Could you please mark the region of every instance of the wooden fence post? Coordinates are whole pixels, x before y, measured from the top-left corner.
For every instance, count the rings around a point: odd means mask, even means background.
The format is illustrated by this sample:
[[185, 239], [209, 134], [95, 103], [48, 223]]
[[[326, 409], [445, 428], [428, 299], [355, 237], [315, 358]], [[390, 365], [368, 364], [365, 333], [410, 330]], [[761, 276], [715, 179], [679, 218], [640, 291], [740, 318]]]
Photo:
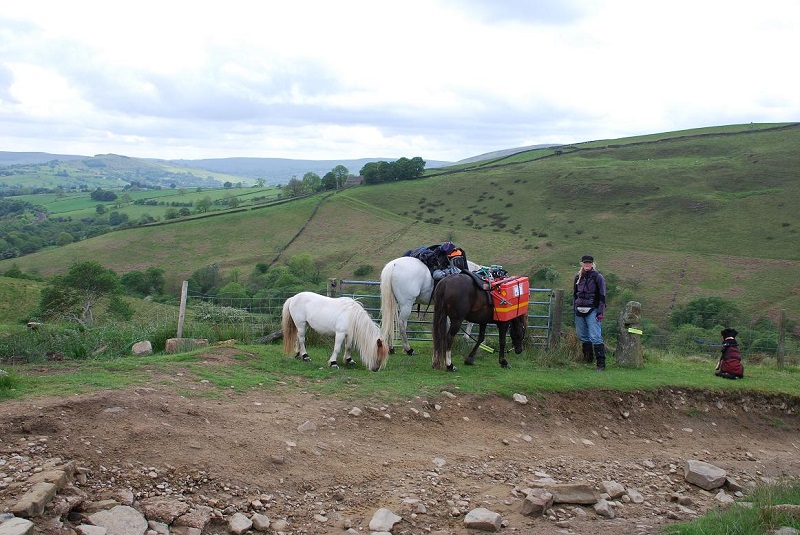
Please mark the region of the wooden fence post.
[[552, 320], [550, 332], [550, 337], [548, 343], [548, 348], [554, 349], [558, 348], [561, 339], [563, 319], [564, 289], [554, 289], [554, 295], [552, 313]]
[[781, 309], [778, 326], [777, 355], [777, 368], [783, 368], [785, 364], [785, 343], [786, 309]]
[[188, 285], [188, 281], [183, 281], [182, 286], [179, 313], [178, 323], [176, 337], [178, 338], [182, 338], [184, 322], [185, 318], [185, 313], [187, 297]]
[[336, 278], [331, 278], [328, 280], [327, 293], [327, 297], [340, 297], [340, 290], [338, 286], [338, 282]]

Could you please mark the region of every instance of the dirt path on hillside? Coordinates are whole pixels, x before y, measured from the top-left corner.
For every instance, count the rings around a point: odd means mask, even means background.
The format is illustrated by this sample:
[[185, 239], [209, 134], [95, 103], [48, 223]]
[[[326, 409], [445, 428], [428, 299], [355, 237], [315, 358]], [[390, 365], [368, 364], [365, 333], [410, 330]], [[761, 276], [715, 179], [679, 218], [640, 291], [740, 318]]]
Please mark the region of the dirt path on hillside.
[[[384, 506], [403, 518], [392, 533], [475, 534], [464, 527], [464, 514], [479, 506], [501, 514], [507, 533], [656, 533], [663, 525], [689, 519], [719, 505], [714, 492], [707, 492], [683, 481], [684, 461], [697, 458], [720, 466], [745, 487], [773, 479], [800, 476], [800, 398], [709, 395], [668, 389], [654, 393], [589, 393], [532, 395], [526, 404], [502, 397], [479, 397], [451, 392], [384, 405], [341, 402], [286, 386], [283, 391], [223, 392], [218, 398], [208, 395], [218, 390], [177, 369], [171, 375], [155, 376], [149, 387], [63, 397], [0, 403], [0, 470], [7, 484], [0, 486], [0, 505], [7, 507], [25, 488], [8, 480], [22, 481], [49, 457], [76, 460], [87, 480], [76, 484], [92, 501], [107, 497], [116, 489], [130, 489], [137, 501], [152, 496], [180, 496], [193, 504], [213, 507], [220, 518], [239, 510], [250, 515], [255, 508], [274, 521], [286, 520], [285, 533], [341, 533], [348, 527], [365, 534], [374, 511]], [[521, 514], [521, 489], [547, 477], [562, 483], [584, 480], [598, 487], [601, 481], [612, 480], [642, 493], [645, 503], [617, 501], [614, 520], [597, 515], [591, 506], [557, 504], [548, 516], [535, 518]], [[225, 363], [236, 351], [229, 349], [209, 353], [208, 366]], [[212, 532], [224, 533], [218, 523]]]

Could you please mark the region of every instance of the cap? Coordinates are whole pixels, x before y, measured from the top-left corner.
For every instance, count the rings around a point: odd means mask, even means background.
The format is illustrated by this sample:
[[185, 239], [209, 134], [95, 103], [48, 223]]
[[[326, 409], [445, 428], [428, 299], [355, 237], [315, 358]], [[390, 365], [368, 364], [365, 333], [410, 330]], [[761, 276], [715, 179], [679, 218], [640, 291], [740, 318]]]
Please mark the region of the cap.
[[594, 260], [592, 256], [588, 255], [584, 255], [581, 259], [581, 263], [588, 262], [594, 262]]
[[455, 249], [455, 247], [453, 243], [449, 241], [445, 241], [447, 242], [442, 243], [440, 247], [442, 251], [443, 251], [447, 254], [448, 254], [452, 253]]

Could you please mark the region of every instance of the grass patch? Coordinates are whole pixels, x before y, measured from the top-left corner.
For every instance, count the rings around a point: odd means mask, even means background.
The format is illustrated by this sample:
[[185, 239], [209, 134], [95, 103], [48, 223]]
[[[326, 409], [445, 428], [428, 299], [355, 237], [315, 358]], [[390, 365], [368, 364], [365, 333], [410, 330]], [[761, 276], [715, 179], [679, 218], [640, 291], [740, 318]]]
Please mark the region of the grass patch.
[[18, 389], [19, 381], [18, 375], [14, 372], [0, 369], [0, 400], [11, 398]]
[[[96, 359], [28, 364], [12, 367], [17, 378], [13, 397], [34, 397], [42, 395], [78, 393], [107, 388], [120, 388], [152, 382], [154, 375], [168, 383], [178, 372], [195, 381], [206, 381], [220, 391], [275, 390], [296, 385], [313, 392], [344, 399], [389, 401], [437, 394], [443, 390], [451, 390], [469, 394], [510, 396], [517, 392], [532, 396], [549, 392], [601, 389], [624, 392], [657, 390], [664, 387], [694, 389], [713, 392], [753, 392], [796, 396], [800, 389], [800, 373], [794, 367], [778, 369], [768, 364], [749, 364], [747, 378], [740, 381], [725, 381], [713, 375], [713, 366], [700, 359], [690, 359], [671, 353], [660, 353], [647, 361], [642, 369], [618, 369], [610, 358], [606, 373], [597, 373], [593, 367], [537, 350], [528, 350], [522, 354], [508, 356], [513, 369], [505, 370], [499, 366], [496, 354], [479, 353], [474, 367], [462, 364], [467, 351], [458, 349], [453, 353], [457, 371], [452, 373], [432, 371], [430, 344], [417, 344], [418, 356], [391, 355], [384, 371], [372, 373], [360, 364], [335, 370], [328, 367], [329, 345], [310, 346], [311, 363], [284, 356], [278, 343], [270, 345], [244, 345], [233, 348], [224, 362], [216, 362], [205, 349], [174, 355], [129, 356], [103, 360]], [[692, 416], [697, 409], [689, 409]]]
[[780, 508], [781, 504], [800, 505], [800, 482], [794, 481], [762, 486], [755, 489], [742, 501], [753, 504], [751, 508], [737, 504], [726, 509], [712, 512], [690, 523], [678, 524], [665, 528], [665, 532], [674, 535], [714, 535], [722, 533], [732, 535], [761, 535], [783, 526], [791, 527], [796, 529], [800, 528], [800, 518]]

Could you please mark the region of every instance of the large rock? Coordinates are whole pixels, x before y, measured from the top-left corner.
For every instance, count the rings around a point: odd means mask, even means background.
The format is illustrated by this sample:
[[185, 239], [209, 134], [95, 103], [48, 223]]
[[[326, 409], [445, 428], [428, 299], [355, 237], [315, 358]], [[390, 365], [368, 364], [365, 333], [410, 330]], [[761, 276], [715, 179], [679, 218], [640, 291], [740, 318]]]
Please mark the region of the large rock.
[[132, 354], [138, 356], [143, 356], [152, 354], [152, 345], [149, 340], [145, 340], [136, 343], [132, 345], [131, 352]]
[[380, 508], [374, 513], [372, 518], [369, 523], [369, 529], [374, 532], [390, 532], [395, 524], [402, 521], [402, 517], [395, 514], [390, 510], [386, 508]]
[[90, 515], [89, 519], [93, 525], [103, 527], [107, 529], [108, 534], [113, 535], [143, 535], [147, 529], [148, 525], [147, 521], [143, 515], [131, 507], [123, 505], [119, 505], [109, 510], [103, 511]]
[[477, 508], [470, 511], [465, 517], [465, 527], [469, 529], [475, 529], [483, 531], [489, 531], [493, 532], [501, 530], [502, 520], [500, 514], [485, 508]]
[[[140, 504], [141, 509], [149, 520], [153, 520], [169, 524], [173, 523], [177, 518], [189, 512], [190, 508], [189, 504], [181, 500], [165, 497], [153, 497], [142, 500]], [[183, 524], [187, 526], [192, 524]]]
[[235, 535], [241, 535], [247, 531], [252, 527], [252, 521], [245, 515], [243, 513], [237, 512], [229, 519], [228, 524], [228, 528], [229, 532]]
[[546, 484], [542, 486], [553, 495], [553, 503], [559, 503], [586, 504], [597, 504], [598, 498], [594, 491], [593, 486], [586, 482], [579, 482], [577, 483], [566, 483]]
[[59, 488], [56, 484], [48, 482], [40, 482], [33, 485], [31, 489], [23, 495], [17, 503], [10, 509], [14, 516], [31, 518], [42, 514], [46, 505], [50, 502], [57, 493]]
[[524, 515], [531, 516], [542, 516], [553, 504], [553, 495], [545, 489], [541, 488], [534, 488], [529, 491], [524, 498], [520, 512]]
[[616, 499], [622, 496], [625, 492], [625, 487], [619, 483], [615, 481], [601, 481], [600, 484], [601, 489], [612, 499]]
[[695, 485], [708, 491], [721, 487], [725, 484], [727, 475], [725, 470], [705, 462], [697, 460], [687, 460], [685, 466], [685, 480], [690, 483]]
[[30, 535], [34, 530], [34, 524], [29, 520], [21, 518], [11, 518], [0, 523], [0, 535]]

